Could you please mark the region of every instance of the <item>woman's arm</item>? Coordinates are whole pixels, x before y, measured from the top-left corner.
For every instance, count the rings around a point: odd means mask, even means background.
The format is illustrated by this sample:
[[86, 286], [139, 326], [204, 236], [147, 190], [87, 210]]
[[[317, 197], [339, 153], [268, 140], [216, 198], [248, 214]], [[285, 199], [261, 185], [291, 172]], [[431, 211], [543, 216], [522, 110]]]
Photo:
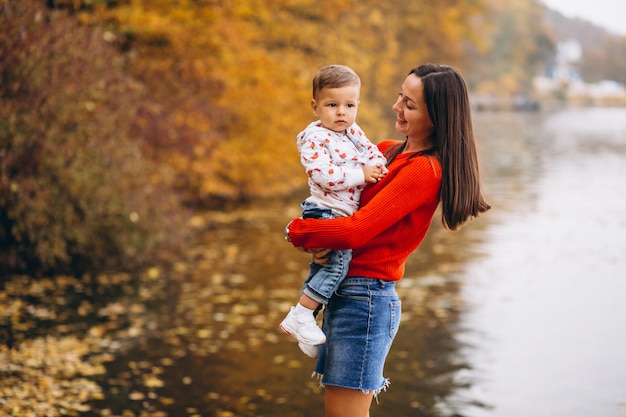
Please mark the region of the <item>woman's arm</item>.
[[433, 157], [421, 156], [408, 162], [402, 163], [390, 169], [390, 173], [379, 183], [372, 186], [377, 188], [368, 191], [377, 193], [368, 201], [352, 216], [325, 220], [305, 219], [294, 219], [289, 226], [289, 238], [295, 247], [316, 248], [349, 249], [361, 246], [380, 233], [395, 224], [421, 206], [429, 204], [437, 204], [441, 179], [439, 164], [433, 161]]

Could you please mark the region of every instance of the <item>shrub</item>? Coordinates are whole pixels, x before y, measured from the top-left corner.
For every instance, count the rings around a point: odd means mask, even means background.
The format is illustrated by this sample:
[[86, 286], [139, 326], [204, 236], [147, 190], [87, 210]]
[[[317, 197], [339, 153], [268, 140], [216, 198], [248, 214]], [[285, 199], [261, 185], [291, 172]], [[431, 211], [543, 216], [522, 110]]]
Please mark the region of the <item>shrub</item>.
[[125, 74], [123, 58], [106, 42], [106, 36], [96, 28], [81, 26], [63, 12], [46, 10], [40, 0], [5, 1], [0, 8], [0, 128], [0, 270], [52, 271], [71, 269], [136, 266], [151, 256], [152, 251], [164, 244], [174, 244], [182, 238], [181, 211], [176, 199], [166, 186], [167, 173], [142, 157], [141, 143], [128, 136], [136, 111], [145, 93], [143, 85]]

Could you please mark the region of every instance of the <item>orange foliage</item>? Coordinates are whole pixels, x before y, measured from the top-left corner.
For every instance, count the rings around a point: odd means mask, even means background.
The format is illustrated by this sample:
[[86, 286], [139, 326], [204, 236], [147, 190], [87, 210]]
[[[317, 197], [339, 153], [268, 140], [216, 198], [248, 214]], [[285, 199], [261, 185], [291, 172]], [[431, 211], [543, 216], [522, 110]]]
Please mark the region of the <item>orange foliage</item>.
[[307, 184], [295, 148], [295, 136], [313, 118], [309, 107], [311, 78], [319, 67], [331, 63], [341, 63], [353, 67], [363, 80], [359, 122], [374, 142], [394, 135], [391, 107], [400, 82], [409, 69], [425, 61], [435, 60], [460, 65], [466, 40], [475, 33], [471, 19], [482, 11], [481, 1], [450, 0], [445, 2], [420, 1], [397, 4], [372, 0], [336, 2], [329, 0], [238, 0], [227, 2], [205, 1], [127, 0], [119, 7], [94, 9], [89, 19], [107, 26], [131, 61], [133, 72], [146, 83], [151, 94], [140, 110], [135, 132], [140, 135], [154, 158], [171, 166], [178, 176], [178, 185], [187, 191], [190, 201], [209, 203], [214, 200], [238, 200], [284, 193]]
[[516, 93], [528, 93], [532, 84], [532, 78], [537, 74], [542, 72], [546, 57], [550, 55], [553, 48], [543, 16], [545, 6], [535, 1], [521, 0], [488, 0], [488, 5], [492, 15], [491, 20], [492, 24], [488, 26], [485, 33], [488, 44], [483, 56], [476, 66], [482, 77], [476, 88], [484, 91], [495, 90], [491, 94], [507, 97]]
[[151, 258], [155, 250], [166, 245], [170, 251], [182, 236], [181, 218], [182, 210], [176, 195], [162, 187], [164, 172], [144, 157], [139, 143], [128, 135], [138, 106], [146, 92], [144, 86], [124, 73], [123, 57], [104, 40], [108, 36], [99, 30], [78, 25], [76, 21], [62, 13], [47, 11], [39, 0], [12, 0], [4, 4], [0, 11], [0, 78], [0, 259], [0, 277], [5, 270], [40, 271], [60, 271], [110, 267], [123, 268], [137, 267]]

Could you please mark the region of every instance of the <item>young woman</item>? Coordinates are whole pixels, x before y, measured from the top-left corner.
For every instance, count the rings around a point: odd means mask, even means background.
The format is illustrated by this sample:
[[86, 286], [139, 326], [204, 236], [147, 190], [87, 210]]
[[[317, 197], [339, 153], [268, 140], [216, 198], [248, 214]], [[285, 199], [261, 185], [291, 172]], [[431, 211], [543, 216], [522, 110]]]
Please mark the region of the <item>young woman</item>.
[[361, 208], [351, 216], [329, 220], [295, 219], [287, 226], [286, 237], [296, 247], [309, 249], [317, 263], [324, 263], [323, 255], [328, 251], [314, 248], [354, 249], [348, 275], [324, 309], [323, 329], [327, 339], [326, 344], [320, 346], [316, 369], [325, 388], [325, 403], [326, 417], [368, 417], [372, 398], [389, 384], [383, 376], [384, 363], [398, 328], [401, 314], [400, 301], [395, 290], [395, 282], [403, 277], [405, 260], [419, 245], [426, 235], [437, 207], [441, 201], [444, 226], [454, 231], [469, 218], [477, 216], [491, 208], [482, 196], [467, 87], [457, 69], [445, 65], [428, 64], [412, 69], [405, 79], [393, 108], [397, 115], [395, 128], [407, 138], [403, 141], [383, 141], [378, 146], [387, 158], [388, 173], [380, 182], [367, 186], [361, 197]]

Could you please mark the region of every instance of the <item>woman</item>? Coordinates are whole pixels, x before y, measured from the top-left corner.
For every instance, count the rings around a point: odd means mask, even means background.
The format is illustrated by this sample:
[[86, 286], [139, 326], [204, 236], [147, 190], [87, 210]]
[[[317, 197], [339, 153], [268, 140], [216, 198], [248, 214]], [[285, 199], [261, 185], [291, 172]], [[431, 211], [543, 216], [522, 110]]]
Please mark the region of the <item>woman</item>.
[[320, 347], [316, 369], [325, 388], [325, 417], [368, 417], [372, 398], [389, 385], [382, 372], [385, 360], [399, 326], [400, 302], [395, 290], [395, 282], [403, 277], [405, 260], [419, 245], [426, 235], [439, 202], [442, 206], [442, 219], [445, 227], [454, 231], [469, 218], [477, 216], [491, 208], [482, 196], [467, 88], [462, 77], [454, 68], [442, 65], [428, 64], [412, 69], [402, 84], [399, 96], [392, 108], [397, 114], [395, 129], [406, 137], [406, 141], [383, 141], [378, 146], [387, 158], [388, 174], [377, 183], [369, 186], [362, 192], [360, 209], [352, 216], [329, 220], [295, 219], [287, 226], [286, 237], [295, 246], [312, 251], [315, 263], [322, 263], [326, 251], [313, 248], [354, 249], [348, 276], [325, 308], [323, 326], [328, 342]]

